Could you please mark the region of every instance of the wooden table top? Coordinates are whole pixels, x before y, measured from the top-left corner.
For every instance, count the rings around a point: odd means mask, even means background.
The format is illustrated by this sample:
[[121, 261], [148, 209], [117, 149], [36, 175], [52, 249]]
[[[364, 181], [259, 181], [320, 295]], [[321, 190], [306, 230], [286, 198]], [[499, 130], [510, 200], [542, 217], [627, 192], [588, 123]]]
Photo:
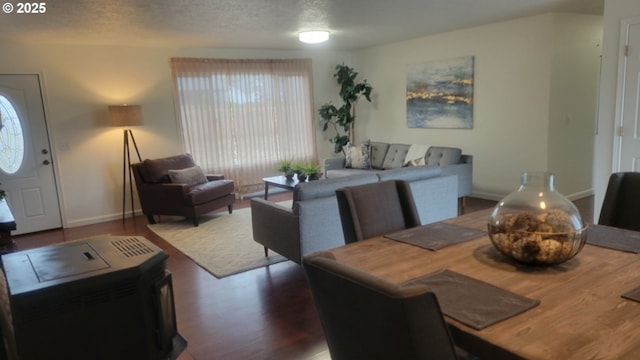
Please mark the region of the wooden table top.
[[[520, 264], [504, 257], [493, 247], [487, 235], [471, 241], [432, 251], [381, 237], [374, 238], [330, 250], [339, 261], [395, 283], [401, 283], [444, 268], [478, 279], [502, 288], [540, 301], [538, 307], [478, 331], [447, 317], [456, 342], [479, 355], [487, 350], [487, 346], [500, 348], [526, 359], [640, 359], [640, 303], [622, 298], [622, 294], [640, 286], [640, 255], [586, 244], [580, 253], [565, 263], [548, 267], [537, 267]], [[485, 230], [490, 210], [465, 215], [445, 221], [469, 227]]]

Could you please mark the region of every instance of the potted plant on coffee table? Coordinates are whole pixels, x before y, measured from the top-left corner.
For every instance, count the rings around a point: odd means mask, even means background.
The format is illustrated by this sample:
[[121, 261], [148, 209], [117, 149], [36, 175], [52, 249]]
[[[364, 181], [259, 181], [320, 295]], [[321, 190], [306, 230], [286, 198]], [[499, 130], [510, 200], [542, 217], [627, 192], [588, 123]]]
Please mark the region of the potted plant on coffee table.
[[306, 180], [306, 176], [304, 173], [304, 164], [301, 162], [296, 162], [292, 164], [292, 171], [296, 174], [298, 179], [300, 182], [304, 182]]
[[289, 160], [281, 160], [278, 164], [277, 171], [281, 172], [286, 178], [290, 180], [293, 178], [294, 172], [292, 166], [292, 162]]
[[302, 168], [303, 173], [310, 181], [313, 180], [317, 180], [321, 174], [321, 169], [320, 165], [311, 161], [303, 165], [303, 170]]

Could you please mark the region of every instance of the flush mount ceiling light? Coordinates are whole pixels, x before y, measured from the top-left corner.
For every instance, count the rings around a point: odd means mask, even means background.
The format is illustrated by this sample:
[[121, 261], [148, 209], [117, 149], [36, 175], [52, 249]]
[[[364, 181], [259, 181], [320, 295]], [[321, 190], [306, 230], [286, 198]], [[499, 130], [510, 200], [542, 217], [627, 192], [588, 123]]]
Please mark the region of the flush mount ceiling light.
[[299, 33], [299, 40], [304, 43], [313, 44], [321, 43], [327, 41], [329, 38], [329, 32], [327, 31], [305, 31]]

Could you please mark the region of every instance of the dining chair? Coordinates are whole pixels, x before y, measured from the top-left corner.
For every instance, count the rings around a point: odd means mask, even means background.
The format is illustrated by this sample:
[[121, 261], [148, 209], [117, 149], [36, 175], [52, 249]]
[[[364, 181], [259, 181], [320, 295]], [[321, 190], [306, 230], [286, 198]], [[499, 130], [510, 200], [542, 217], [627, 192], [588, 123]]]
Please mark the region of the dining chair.
[[420, 285], [405, 286], [394, 284], [336, 261], [332, 254], [324, 251], [303, 257], [303, 267], [309, 282], [313, 298], [327, 341], [332, 360], [371, 359], [446, 359], [469, 358], [468, 354], [455, 346], [436, 297], [426, 286]]
[[616, 172], [610, 176], [605, 196], [603, 201], [598, 224], [638, 231], [640, 231], [640, 172]]
[[336, 193], [342, 226], [346, 244], [420, 225], [420, 221], [411, 191], [409, 183], [401, 180], [391, 180], [337, 189]]

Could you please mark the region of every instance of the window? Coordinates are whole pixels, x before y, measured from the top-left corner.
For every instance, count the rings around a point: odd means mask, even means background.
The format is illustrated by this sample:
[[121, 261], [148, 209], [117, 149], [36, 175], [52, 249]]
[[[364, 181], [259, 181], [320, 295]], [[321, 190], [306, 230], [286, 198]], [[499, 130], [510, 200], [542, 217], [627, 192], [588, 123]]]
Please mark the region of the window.
[[244, 60], [173, 58], [171, 64], [179, 110], [179, 125], [185, 152], [191, 153], [199, 164], [208, 171], [225, 174], [226, 178], [232, 178], [236, 184], [236, 191], [243, 194], [259, 190], [263, 185], [261, 179], [274, 174], [278, 162], [284, 159], [300, 161], [317, 161], [313, 104], [311, 60], [305, 59], [279, 60]]
[[20, 168], [23, 162], [24, 156], [24, 140], [20, 118], [11, 102], [4, 96], [0, 95], [0, 170], [8, 174], [15, 174]]

